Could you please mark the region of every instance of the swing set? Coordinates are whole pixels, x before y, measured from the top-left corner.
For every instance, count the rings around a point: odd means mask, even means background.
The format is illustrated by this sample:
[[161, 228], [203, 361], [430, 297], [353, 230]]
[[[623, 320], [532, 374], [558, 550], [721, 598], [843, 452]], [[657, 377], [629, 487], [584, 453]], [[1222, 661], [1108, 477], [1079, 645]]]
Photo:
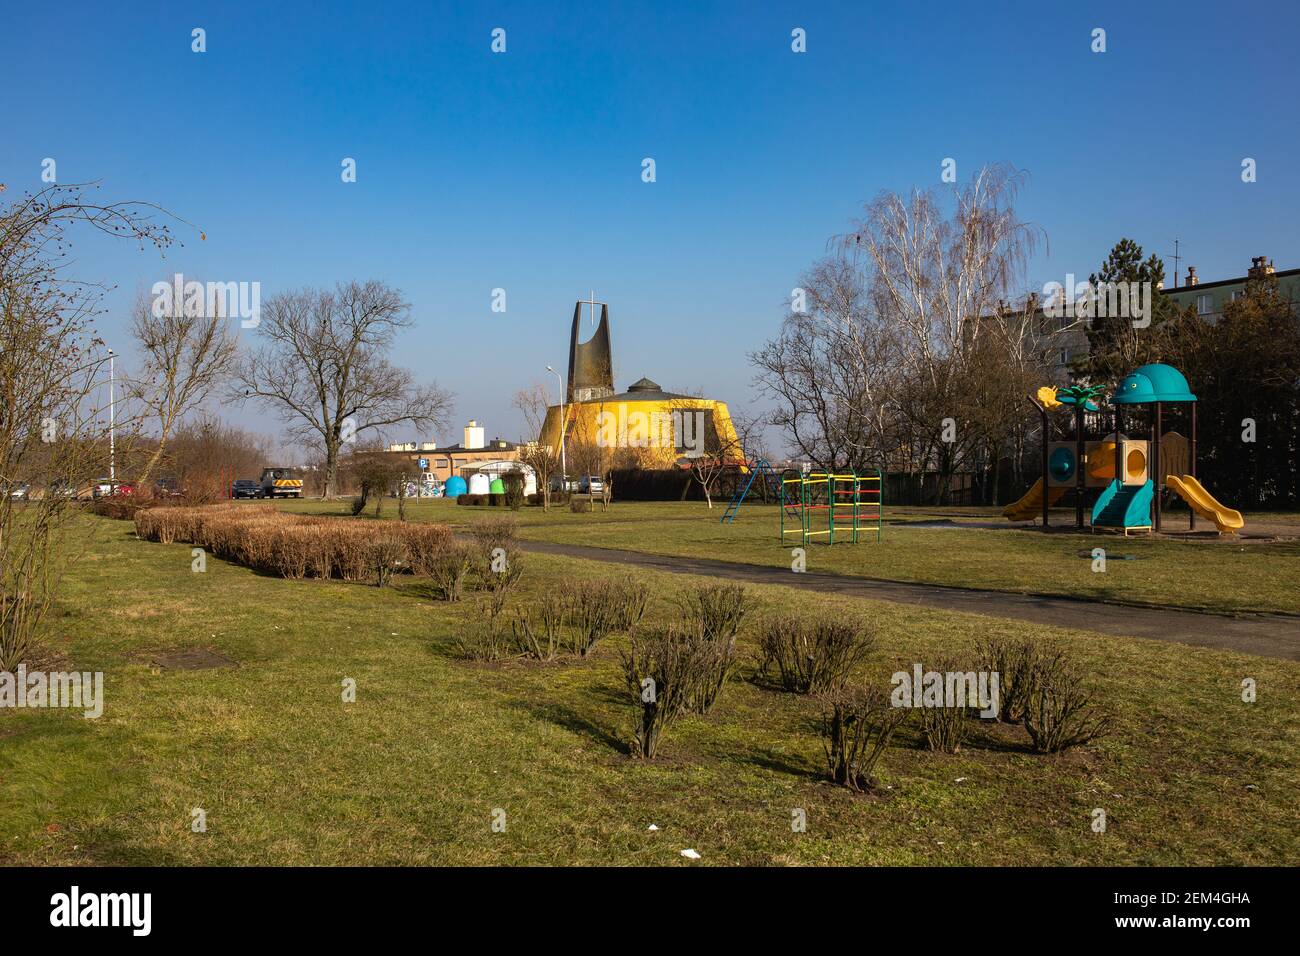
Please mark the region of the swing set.
[[[862, 534], [869, 534], [874, 524], [877, 542], [881, 540], [883, 503], [881, 474], [878, 470], [875, 475], [859, 475], [852, 471], [841, 473], [819, 472], [797, 472], [789, 469], [781, 482], [781, 542], [787, 542], [787, 535], [799, 535], [804, 546], [823, 535], [826, 544], [834, 544], [837, 540], [858, 543]], [[793, 526], [787, 528], [787, 517]], [[820, 520], [825, 515], [825, 527]]]

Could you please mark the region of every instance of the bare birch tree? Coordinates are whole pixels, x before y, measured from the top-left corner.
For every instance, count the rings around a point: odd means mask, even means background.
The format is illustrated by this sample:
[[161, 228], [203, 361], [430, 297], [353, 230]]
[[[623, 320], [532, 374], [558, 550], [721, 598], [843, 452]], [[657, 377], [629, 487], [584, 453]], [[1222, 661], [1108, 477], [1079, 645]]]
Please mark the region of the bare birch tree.
[[128, 387], [128, 394], [139, 403], [145, 418], [157, 424], [158, 444], [136, 479], [137, 489], [144, 491], [153, 472], [166, 453], [169, 440], [181, 418], [199, 406], [231, 371], [236, 353], [236, 341], [225, 319], [205, 303], [197, 310], [142, 294], [137, 299], [134, 309], [132, 331], [142, 357], [142, 369]]
[[907, 197], [885, 192], [869, 204], [853, 231], [839, 240], [845, 250], [861, 251], [866, 257], [873, 305], [882, 319], [897, 331], [905, 374], [911, 388], [901, 409], [932, 453], [939, 476], [939, 500], [946, 500], [951, 474], [974, 438], [957, 420], [967, 361], [987, 326], [980, 320], [996, 311], [1002, 301], [1012, 298], [1027, 261], [1037, 244], [1041, 232], [1019, 219], [1012, 206], [1025, 175], [1009, 166], [991, 165], [978, 170], [968, 183], [954, 185], [947, 205], [935, 190], [915, 190]]

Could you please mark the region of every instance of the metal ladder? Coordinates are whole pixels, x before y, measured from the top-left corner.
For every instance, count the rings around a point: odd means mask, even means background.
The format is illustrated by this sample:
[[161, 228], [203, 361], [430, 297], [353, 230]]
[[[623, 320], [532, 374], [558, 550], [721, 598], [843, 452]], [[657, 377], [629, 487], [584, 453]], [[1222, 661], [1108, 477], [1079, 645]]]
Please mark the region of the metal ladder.
[[[775, 489], [779, 497], [783, 495], [783, 491], [780, 479], [766, 459], [756, 459], [745, 481], [738, 486], [721, 518], [719, 523], [731, 523], [743, 503], [756, 475], [762, 474], [766, 490], [770, 492]], [[783, 496], [777, 499], [784, 505]]]

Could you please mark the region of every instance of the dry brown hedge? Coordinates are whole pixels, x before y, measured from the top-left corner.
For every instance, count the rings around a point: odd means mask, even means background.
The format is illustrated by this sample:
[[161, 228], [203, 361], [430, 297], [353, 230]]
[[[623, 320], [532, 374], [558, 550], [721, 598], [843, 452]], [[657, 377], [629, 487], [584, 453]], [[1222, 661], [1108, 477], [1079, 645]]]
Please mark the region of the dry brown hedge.
[[137, 535], [143, 540], [165, 543], [186, 542], [206, 549], [211, 555], [285, 578], [339, 578], [349, 581], [386, 581], [390, 574], [407, 567], [424, 575], [453, 544], [453, 535], [446, 525], [410, 524], [387, 522], [357, 522], [349, 519], [288, 514], [269, 506], [226, 503], [199, 507], [156, 507], [138, 511], [134, 518]]

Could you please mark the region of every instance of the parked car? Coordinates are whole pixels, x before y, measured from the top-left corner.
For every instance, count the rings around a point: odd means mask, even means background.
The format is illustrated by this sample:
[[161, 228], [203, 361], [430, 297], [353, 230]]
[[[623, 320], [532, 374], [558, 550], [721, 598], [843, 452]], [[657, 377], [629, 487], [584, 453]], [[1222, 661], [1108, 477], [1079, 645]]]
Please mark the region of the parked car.
[[92, 485], [92, 498], [97, 499], [110, 496], [115, 497], [124, 497], [134, 495], [135, 491], [134, 486], [130, 483], [101, 478]]
[[581, 480], [579, 477], [571, 476], [561, 476], [557, 475], [551, 477], [550, 484], [551, 493], [564, 492], [574, 493], [579, 492]]
[[154, 485], [154, 495], [157, 497], [179, 497], [183, 494], [176, 477], [166, 477], [157, 479]]
[[236, 499], [246, 498], [251, 499], [257, 499], [262, 497], [261, 485], [257, 481], [249, 479], [238, 479], [233, 482], [231, 488], [231, 498]]
[[22, 482], [11, 485], [8, 490], [9, 497], [13, 500], [25, 501], [29, 499], [30, 493], [30, 485]]
[[53, 497], [58, 497], [73, 498], [77, 497], [77, 489], [75, 484], [69, 481], [62, 479], [55, 479], [50, 484], [48, 490], [48, 494]]
[[302, 498], [303, 481], [295, 469], [284, 467], [271, 467], [263, 470], [260, 480], [261, 493], [263, 498], [287, 497]]
[[600, 476], [592, 475], [582, 475], [578, 481], [578, 492], [581, 494], [602, 495], [604, 491], [603, 483]]

